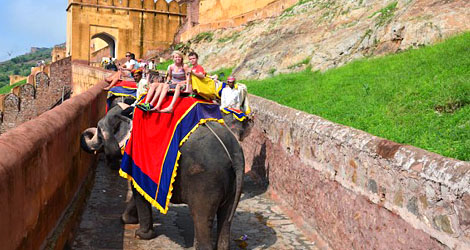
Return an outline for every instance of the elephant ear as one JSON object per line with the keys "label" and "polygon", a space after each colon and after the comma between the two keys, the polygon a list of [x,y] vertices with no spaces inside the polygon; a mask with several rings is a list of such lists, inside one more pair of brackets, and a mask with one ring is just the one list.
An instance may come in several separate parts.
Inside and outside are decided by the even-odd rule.
{"label": "elephant ear", "polygon": [[93,153],[101,149],[103,144],[102,141],[101,137],[99,136],[99,132],[97,128],[93,127],[89,128],[82,132],[81,137],[81,141],[80,139],[82,149],[88,153]]}
{"label": "elephant ear", "polygon": [[132,120],[125,116],[118,116],[118,117],[121,121],[118,126],[116,130],[115,136],[116,140],[118,143],[120,148],[122,148],[125,144],[128,139],[129,139],[132,126]]}

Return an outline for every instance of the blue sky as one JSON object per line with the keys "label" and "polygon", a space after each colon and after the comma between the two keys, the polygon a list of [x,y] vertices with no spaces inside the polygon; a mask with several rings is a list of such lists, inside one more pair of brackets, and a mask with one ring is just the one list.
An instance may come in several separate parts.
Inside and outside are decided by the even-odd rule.
{"label": "blue sky", "polygon": [[[31,47],[50,47],[66,42],[66,11],[68,0],[0,0],[0,62],[4,61],[16,56],[29,52]],[[172,0],[165,0],[169,2]]]}
{"label": "blue sky", "polygon": [[[50,47],[65,42],[66,38],[66,14],[67,0],[0,0],[0,62],[7,60],[15,56],[23,54],[29,51],[31,47]],[[8,53],[12,53],[10,57]]]}

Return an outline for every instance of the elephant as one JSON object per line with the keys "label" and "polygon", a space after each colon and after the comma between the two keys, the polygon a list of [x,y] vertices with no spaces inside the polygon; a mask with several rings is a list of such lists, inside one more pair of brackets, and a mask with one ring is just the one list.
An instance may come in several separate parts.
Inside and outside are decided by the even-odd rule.
{"label": "elephant", "polygon": [[110,105],[111,108],[107,112],[106,116],[99,121],[97,128],[89,128],[82,132],[81,139],[81,148],[90,153],[104,151],[105,160],[105,164],[111,168],[116,170],[119,169],[120,161],[122,157],[121,148],[129,137],[132,124],[132,115],[133,109],[125,103],[117,103],[114,105]]}
{"label": "elephant", "polygon": [[[241,123],[235,120],[232,115],[228,115],[224,117],[227,126],[214,122],[209,122],[198,128],[183,145],[180,149],[181,155],[175,181],[173,185],[173,194],[170,201],[175,204],[185,203],[189,206],[194,223],[194,245],[196,249],[213,249],[211,237],[211,229],[216,215],[217,217],[217,249],[230,249],[230,229],[232,220],[241,195],[245,165],[243,151],[237,139],[242,139],[249,130],[250,122],[246,121]],[[115,167],[116,159],[121,159],[119,141],[125,140],[126,136],[125,130],[130,130],[130,112],[133,108],[124,104],[119,104],[111,109],[108,113],[98,124],[98,128],[87,129],[82,135],[82,147],[88,152],[96,151],[103,149],[108,163]],[[133,196],[122,216],[122,222],[132,224],[140,223],[135,235],[142,239],[149,239],[157,237],[153,226],[151,205],[132,187]],[[114,159],[108,159],[108,155]]]}

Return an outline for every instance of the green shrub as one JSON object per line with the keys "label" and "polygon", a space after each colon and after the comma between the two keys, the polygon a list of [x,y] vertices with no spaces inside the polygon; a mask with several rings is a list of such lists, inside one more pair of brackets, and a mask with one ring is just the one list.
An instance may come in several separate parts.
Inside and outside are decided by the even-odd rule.
{"label": "green shrub", "polygon": [[202,42],[200,41],[204,41],[211,42],[213,39],[213,33],[211,32],[203,32],[196,35],[196,37],[192,39],[192,42],[197,43]]}
{"label": "green shrub", "polygon": [[232,73],[233,68],[232,67],[230,68],[222,68],[215,71],[209,73],[209,75],[218,75],[218,80],[222,81],[226,81],[227,79]]}
{"label": "green shrub", "polygon": [[173,64],[174,62],[174,61],[170,59],[170,60],[165,61],[156,65],[156,69],[159,70],[167,70],[169,65]]}
{"label": "green shrub", "polygon": [[236,40],[240,35],[240,33],[239,32],[235,32],[230,35],[226,37],[220,38],[217,40],[219,43],[223,43]]}
{"label": "green shrub", "polygon": [[376,27],[380,27],[385,25],[389,23],[393,17],[398,3],[396,0],[380,10],[375,12],[370,16],[368,17],[370,18],[374,17],[377,14],[381,14],[377,17],[376,22]]}
{"label": "green shrub", "polygon": [[357,60],[342,67],[330,70],[323,73],[307,70],[298,73],[282,74],[263,80],[244,81],[248,86],[250,93],[270,99],[282,104],[320,116],[337,123],[344,124],[399,143],[413,145],[446,156],[468,161],[470,160],[470,74],[470,33],[466,33],[436,45],[406,51],[395,55]]}
{"label": "green shrub", "polygon": [[7,85],[0,88],[0,94],[5,94],[10,93],[11,89],[13,89],[15,87],[20,86],[26,84],[26,79],[24,79],[22,80],[17,82],[11,85]]}

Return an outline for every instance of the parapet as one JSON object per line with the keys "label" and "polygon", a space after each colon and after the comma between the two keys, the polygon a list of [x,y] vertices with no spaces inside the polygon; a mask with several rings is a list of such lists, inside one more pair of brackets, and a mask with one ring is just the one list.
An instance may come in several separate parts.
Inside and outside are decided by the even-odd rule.
{"label": "parapet", "polygon": [[250,134],[242,143],[249,174],[265,184],[269,183],[269,193],[279,198],[282,203],[295,219],[301,219],[305,227],[325,239],[332,249],[470,249],[470,163],[449,158],[414,147],[393,142],[353,128],[331,122],[320,117],[287,107],[262,98],[250,95],[250,102],[255,113],[254,126]]}
{"label": "parapet", "polygon": [[[57,102],[61,100],[64,95],[71,90],[71,65],[70,58],[66,58],[55,62],[45,67],[34,67],[27,83],[12,89],[10,93],[6,94],[0,95],[0,134],[8,130],[18,126],[20,124],[33,118],[55,106]],[[50,75],[51,69],[53,73]]]}

